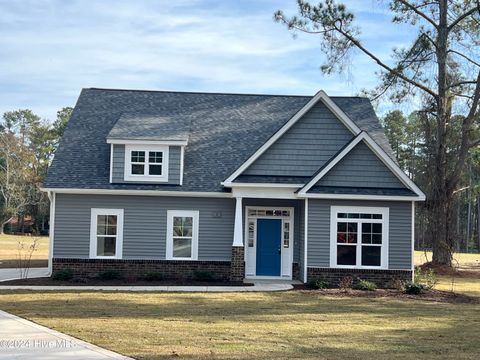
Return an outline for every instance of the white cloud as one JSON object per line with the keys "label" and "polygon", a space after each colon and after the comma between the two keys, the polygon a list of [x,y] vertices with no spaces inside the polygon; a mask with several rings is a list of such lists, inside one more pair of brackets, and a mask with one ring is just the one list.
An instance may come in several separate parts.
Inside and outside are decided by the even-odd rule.
{"label": "white cloud", "polygon": [[[27,107],[46,117],[53,118],[60,107],[74,104],[81,87],[100,87],[165,89],[193,91],[259,92],[297,94],[312,94],[321,88],[334,95],[352,95],[364,87],[372,87],[375,83],[371,61],[361,56],[355,57],[351,79],[343,76],[323,77],[319,70],[322,58],[319,48],[319,39],[314,36],[302,35],[294,40],[284,26],[273,23],[272,14],[280,5],[288,6],[287,13],[295,13],[294,2],[263,1],[221,2],[195,0],[165,1],[123,1],[115,0],[87,1],[34,0],[18,2],[0,0],[0,30],[3,35],[0,40],[0,112]],[[390,19],[378,8],[359,7],[359,1],[349,1],[358,15],[363,38],[384,56],[388,56],[391,46],[407,43],[408,37],[387,31]]]}

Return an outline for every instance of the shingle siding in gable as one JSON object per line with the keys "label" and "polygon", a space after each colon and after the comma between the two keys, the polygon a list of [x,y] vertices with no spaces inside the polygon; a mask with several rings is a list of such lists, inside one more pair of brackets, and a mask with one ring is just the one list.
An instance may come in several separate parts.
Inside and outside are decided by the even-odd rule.
{"label": "shingle siding in gable", "polygon": [[[133,182],[124,180],[125,152],[125,146],[116,144],[113,147],[112,181],[114,183],[140,183],[140,181]],[[181,146],[169,146],[169,171],[168,182],[162,184],[176,185],[180,184],[181,158]],[[150,182],[144,182],[147,183],[152,183]]]}
{"label": "shingle siding in gable", "polygon": [[256,175],[289,176],[293,174],[297,176],[311,176],[343,146],[354,136],[323,103],[318,103],[281,137],[244,172],[245,175]]}
{"label": "shingle siding in gable", "polygon": [[316,185],[321,186],[352,187],[358,187],[367,188],[371,187],[380,188],[406,188],[403,184],[370,149],[363,141],[353,149],[328,172]]}

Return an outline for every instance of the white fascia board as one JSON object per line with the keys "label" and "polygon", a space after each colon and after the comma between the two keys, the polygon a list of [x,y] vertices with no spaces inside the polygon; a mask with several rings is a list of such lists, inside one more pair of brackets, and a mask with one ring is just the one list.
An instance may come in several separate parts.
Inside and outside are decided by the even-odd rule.
{"label": "white fascia board", "polygon": [[253,188],[293,188],[297,189],[300,187],[304,186],[304,184],[293,184],[265,183],[231,183],[224,182],[220,183],[225,187],[232,188],[240,188],[244,187]]}
{"label": "white fascia board", "polygon": [[[305,196],[310,189],[322,178],[342,159],[360,142],[364,140],[367,145],[374,153],[396,176],[404,185],[415,193],[418,197],[416,201],[425,201],[425,195],[418,187],[399,167],[377,143],[372,139],[368,133],[362,132],[344,149],[321,171],[298,192],[299,196]],[[411,197],[404,197],[406,198],[412,199]],[[398,199],[400,197],[394,197]]]}
{"label": "white fascia board", "polygon": [[250,187],[244,188],[240,187],[232,188],[232,197],[251,198],[257,198],[280,199],[297,199],[296,195],[293,188],[256,188]]}
{"label": "white fascia board", "polygon": [[345,194],[327,194],[310,193],[306,194],[298,194],[298,198],[319,199],[325,199],[348,200],[367,200],[390,201],[423,201],[426,199],[419,196],[405,196],[383,195],[367,195]]}
{"label": "white fascia board", "polygon": [[142,140],[122,139],[108,139],[105,141],[109,144],[133,145],[162,145],[181,146],[185,146],[188,144],[188,140]]}
{"label": "white fascia board", "polygon": [[227,183],[231,183],[257,159],[273,144],[301,118],[315,105],[321,100],[327,108],[334,113],[341,122],[355,135],[359,134],[362,131],[358,127],[330,98],[324,91],[319,91],[309,102],[294,115],[271,137],[248,159],[223,182]]}
{"label": "white fascia board", "polygon": [[41,191],[48,192],[50,191],[59,194],[80,194],[87,195],[85,194],[98,195],[123,195],[146,196],[153,196],[194,197],[217,198],[232,198],[232,193],[208,192],[199,192],[177,191],[167,191],[145,190],[126,190],[104,189],[85,189],[63,188],[41,188]]}
{"label": "white fascia board", "polygon": [[109,182],[112,183],[113,183],[113,159],[114,145],[112,144],[110,144],[110,162],[109,167],[110,165],[109,174]]}

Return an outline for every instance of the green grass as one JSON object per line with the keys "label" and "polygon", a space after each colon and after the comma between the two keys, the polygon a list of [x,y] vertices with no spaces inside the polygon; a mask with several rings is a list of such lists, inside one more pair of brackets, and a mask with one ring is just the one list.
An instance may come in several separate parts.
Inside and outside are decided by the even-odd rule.
{"label": "green grass", "polygon": [[164,359],[176,354],[187,359],[416,359],[477,359],[480,352],[480,304],[455,304],[391,298],[331,297],[312,292],[293,291],[278,293],[159,293],[44,292],[1,292],[0,308],[36,322],[120,353],[140,359]]}
{"label": "green grass", "polygon": [[9,235],[0,235],[0,268],[8,268],[17,267],[18,251],[18,242],[24,242],[27,247],[31,245],[34,238],[39,240],[38,250],[33,253],[31,267],[46,267],[48,264],[48,248],[49,244],[48,237],[33,237]]}

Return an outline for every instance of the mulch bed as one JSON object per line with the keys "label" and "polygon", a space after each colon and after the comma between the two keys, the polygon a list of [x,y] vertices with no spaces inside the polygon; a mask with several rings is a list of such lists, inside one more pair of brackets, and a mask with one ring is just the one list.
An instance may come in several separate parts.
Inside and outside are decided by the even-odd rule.
{"label": "mulch bed", "polygon": [[[0,269],[3,268],[17,268],[18,266],[18,260],[4,259],[0,259]],[[48,267],[48,260],[31,260],[30,264],[30,268]]]}
{"label": "mulch bed", "polygon": [[48,277],[43,278],[21,279],[4,282],[0,282],[0,288],[3,286],[29,285],[36,286],[249,286],[253,284],[245,284],[241,282],[209,281],[177,280],[159,280],[155,281],[137,280],[105,280],[94,278],[66,281],[54,280]]}
{"label": "mulch bed", "polygon": [[378,289],[374,291],[366,291],[350,289],[345,290],[343,289],[328,289],[314,290],[310,289],[305,285],[294,285],[294,291],[299,291],[311,294],[315,294],[327,296],[340,297],[338,298],[347,297],[378,298],[389,298],[406,299],[432,301],[436,302],[451,303],[480,304],[480,298],[447,291],[433,290],[424,291],[424,292],[418,295],[413,295],[407,294],[402,291],[393,289]]}

